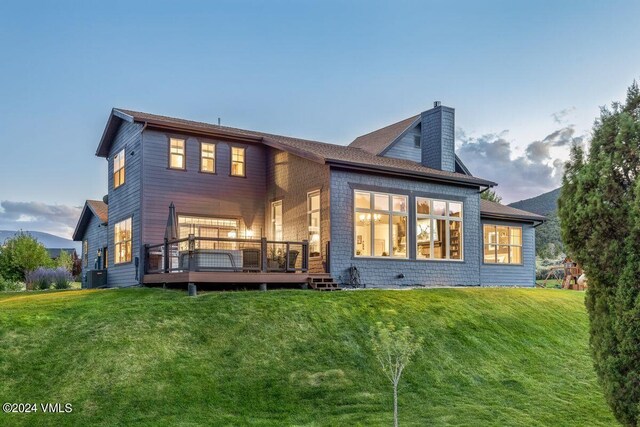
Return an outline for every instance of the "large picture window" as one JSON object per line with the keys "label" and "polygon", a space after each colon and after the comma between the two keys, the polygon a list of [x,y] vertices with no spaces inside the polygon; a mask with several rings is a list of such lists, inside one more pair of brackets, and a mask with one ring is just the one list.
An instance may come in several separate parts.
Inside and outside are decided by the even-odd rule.
{"label": "large picture window", "polygon": [[486,224],[483,227],[484,251],[484,262],[494,264],[514,264],[518,265],[523,263],[522,254],[522,227],[516,227]]}
{"label": "large picture window", "polygon": [[[208,217],[186,216],[178,215],[179,235],[179,239],[187,239],[191,233],[196,237],[205,238],[225,238],[234,239],[240,237],[239,232],[240,225],[239,220],[235,219]],[[217,241],[197,240],[195,249],[236,249],[237,242],[221,242]],[[184,250],[188,249],[188,242],[181,242],[179,249]]]}
{"label": "large picture window", "polygon": [[132,256],[132,218],[127,219],[115,224],[114,230],[115,256],[114,263],[117,264],[131,262]]}
{"label": "large picture window", "polygon": [[117,188],[125,183],[125,150],[123,149],[114,156],[113,160],[114,172],[113,177],[114,185],[114,189]]}
{"label": "large picture window", "polygon": [[321,245],[320,222],[320,191],[316,191],[308,193],[307,202],[308,231],[309,233],[309,255],[312,257],[317,257],[321,255]]}
{"label": "large picture window", "polygon": [[452,260],[463,260],[463,206],[462,202],[439,200],[416,197],[416,253],[417,259]]}
{"label": "large picture window", "polygon": [[169,166],[172,169],[176,169],[183,170],[186,168],[185,155],[185,140],[176,138],[170,138],[170,143]]}
{"label": "large picture window", "polygon": [[355,239],[354,244],[354,255],[362,257],[388,257],[407,258],[407,208],[408,200],[407,196],[373,192],[355,191],[354,196],[355,213],[354,218]]}

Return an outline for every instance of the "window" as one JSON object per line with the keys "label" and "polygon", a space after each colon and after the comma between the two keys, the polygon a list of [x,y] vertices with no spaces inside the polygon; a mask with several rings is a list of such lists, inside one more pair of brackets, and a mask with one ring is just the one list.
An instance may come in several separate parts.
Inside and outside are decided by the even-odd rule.
{"label": "window", "polygon": [[200,143],[201,153],[201,160],[200,171],[208,173],[216,173],[216,145],[211,143]]}
{"label": "window", "polygon": [[125,183],[125,150],[123,149],[115,155],[113,159],[114,169],[114,189],[117,188]]}
{"label": "window", "polygon": [[103,262],[103,268],[106,269],[108,268],[108,247],[104,247],[102,251],[103,258],[102,256]]}
{"label": "window", "polygon": [[416,253],[417,259],[449,260],[463,260],[462,246],[463,228],[462,202],[456,202],[416,197]]}
{"label": "window", "polygon": [[283,241],[282,214],[282,200],[278,201],[272,202],[272,207],[271,211],[272,211],[271,217],[272,223],[272,236],[275,241]]}
{"label": "window", "polygon": [[245,177],[245,153],[246,149],[241,147],[231,147],[231,175],[236,176]]}
{"label": "window", "polygon": [[131,262],[132,256],[132,218],[127,219],[115,224],[114,231],[115,255],[114,264],[117,264]]}
{"label": "window", "polygon": [[421,146],[421,136],[419,135],[414,135],[414,145],[416,148],[420,148]]}
{"label": "window", "polygon": [[355,191],[354,196],[355,213],[354,220],[355,237],[354,246],[355,256],[372,257],[389,257],[407,258],[407,196],[382,193]]}
{"label": "window", "polygon": [[522,264],[522,227],[515,227],[485,224],[483,227],[484,251],[484,262],[494,264]]}
{"label": "window", "polygon": [[82,250],[83,254],[83,264],[86,269],[88,266],[88,241],[86,240],[83,241],[83,246]]}
{"label": "window", "polygon": [[309,253],[310,257],[317,257],[321,256],[321,246],[320,223],[320,190],[308,193],[307,200],[307,204],[309,243]]}
{"label": "window", "polygon": [[[224,238],[235,239],[241,237],[239,234],[240,229],[239,224],[239,220],[233,219],[210,217],[184,216],[178,215],[179,235],[179,239],[185,239],[189,237],[189,234],[194,234],[195,237],[208,238]],[[225,242],[198,240],[196,243],[196,249],[226,249],[230,250],[237,249],[237,242]],[[180,250],[184,250],[188,249],[188,242],[180,242]]]}
{"label": "window", "polygon": [[171,138],[170,139],[169,167],[169,168],[174,169],[178,169],[183,170],[186,168],[185,157],[185,139]]}

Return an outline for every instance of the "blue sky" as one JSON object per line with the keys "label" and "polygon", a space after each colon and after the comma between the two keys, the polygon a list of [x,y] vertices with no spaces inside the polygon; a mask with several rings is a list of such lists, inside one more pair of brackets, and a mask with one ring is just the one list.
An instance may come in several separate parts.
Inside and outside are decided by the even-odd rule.
{"label": "blue sky", "polygon": [[117,106],[215,123],[219,116],[224,124],[342,144],[349,143],[357,136],[429,108],[436,99],[456,109],[458,152],[474,174],[500,182],[499,193],[509,202],[547,191],[558,186],[560,166],[571,143],[584,143],[600,106],[623,98],[627,86],[640,75],[639,29],[640,1],[474,1],[430,2],[288,1],[150,2],[122,1],[32,2],[0,2],[0,207],[0,229],[36,229],[68,236],[85,198],[101,198],[106,192],[106,163],[93,155],[111,107]]}

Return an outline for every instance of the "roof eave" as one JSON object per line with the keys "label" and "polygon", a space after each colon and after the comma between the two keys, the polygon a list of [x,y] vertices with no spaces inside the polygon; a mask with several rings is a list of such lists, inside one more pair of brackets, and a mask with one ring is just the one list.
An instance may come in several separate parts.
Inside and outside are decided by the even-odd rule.
{"label": "roof eave", "polygon": [[534,217],[525,216],[519,215],[501,214],[482,212],[480,212],[481,218],[493,219],[500,220],[506,220],[522,222],[529,222],[533,223],[538,222],[546,222],[548,218],[538,216]]}
{"label": "roof eave", "polygon": [[332,159],[327,159],[326,162],[331,165],[357,170],[362,170],[413,178],[426,179],[432,181],[474,187],[492,187],[497,185],[496,183],[476,178],[472,180],[444,176],[433,174],[424,174],[391,167],[375,166],[366,164],[350,162]]}
{"label": "roof eave", "polygon": [[111,112],[96,151],[96,156],[106,158],[109,154],[109,150],[112,140],[116,133],[121,123],[125,121],[132,123],[135,119],[133,117],[114,108]]}

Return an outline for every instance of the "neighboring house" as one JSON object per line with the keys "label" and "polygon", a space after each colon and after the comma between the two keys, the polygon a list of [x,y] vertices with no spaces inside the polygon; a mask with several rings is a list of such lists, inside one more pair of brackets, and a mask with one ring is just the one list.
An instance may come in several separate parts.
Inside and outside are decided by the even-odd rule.
{"label": "neighboring house", "polygon": [[86,280],[86,272],[90,270],[106,269],[108,267],[109,253],[107,241],[108,209],[107,204],[103,201],[91,200],[87,200],[82,211],[77,225],[73,235],[73,240],[82,242],[81,256],[82,276],[83,284]]}
{"label": "neighboring house", "polygon": [[[310,277],[322,277],[342,281],[348,280],[352,265],[359,269],[361,282],[369,286],[402,285],[535,285],[535,227],[545,219],[541,216],[479,199],[481,192],[497,184],[471,175],[454,151],[454,109],[436,104],[433,109],[355,139],[348,147],[113,108],[96,153],[108,161],[108,208],[100,202],[87,201],[73,239],[83,242],[84,269],[95,268],[94,255],[100,250],[108,271],[109,286],[167,282],[232,283],[304,282]],[[175,203],[176,225],[168,227],[169,205]]]}

